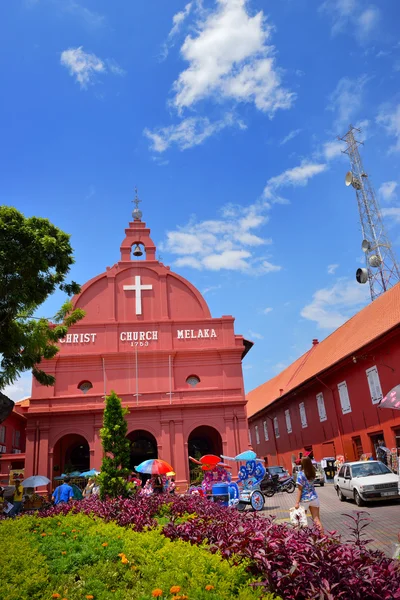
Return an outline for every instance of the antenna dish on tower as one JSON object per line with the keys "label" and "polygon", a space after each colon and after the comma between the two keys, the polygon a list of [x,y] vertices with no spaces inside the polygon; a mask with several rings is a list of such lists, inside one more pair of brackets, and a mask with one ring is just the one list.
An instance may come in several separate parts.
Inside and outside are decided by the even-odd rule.
{"label": "antenna dish on tower", "polygon": [[369,252],[372,248],[371,244],[368,240],[364,239],[362,242],[361,247],[362,251],[365,253]]}
{"label": "antenna dish on tower", "polygon": [[361,184],[359,180],[355,177],[351,171],[350,171],[346,173],[345,180],[345,184],[347,187],[352,186],[356,189],[359,190],[361,189]]}
{"label": "antenna dish on tower", "polygon": [[358,268],[356,274],[356,279],[358,283],[363,284],[367,283],[368,279],[368,270],[365,268]]}
{"label": "antenna dish on tower", "polygon": [[372,267],[376,268],[380,267],[382,263],[382,259],[377,255],[371,255],[368,260],[369,265]]}

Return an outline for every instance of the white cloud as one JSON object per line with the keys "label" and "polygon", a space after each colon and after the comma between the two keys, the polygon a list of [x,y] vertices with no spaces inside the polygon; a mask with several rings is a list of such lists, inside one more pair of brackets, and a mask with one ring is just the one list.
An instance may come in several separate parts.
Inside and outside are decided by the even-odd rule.
{"label": "white cloud", "polygon": [[397,196],[396,193],[396,188],[398,187],[398,183],[395,181],[387,181],[382,184],[379,189],[379,194],[384,201],[389,202],[395,200]]}
{"label": "white cloud", "polygon": [[162,59],[165,59],[167,56],[170,48],[174,45],[176,36],[178,35],[182,27],[184,22],[190,14],[193,6],[193,2],[187,3],[182,11],[180,11],[174,15],[172,21],[173,25],[168,35],[167,40],[163,45],[162,50]]}
{"label": "white cloud", "polygon": [[370,6],[363,11],[357,18],[358,29],[358,33],[361,38],[365,38],[369,36],[377,26],[380,19],[380,13],[379,9],[375,6]]}
{"label": "white cloud", "polygon": [[227,99],[243,102],[253,102],[258,109],[272,116],[277,110],[291,108],[295,95],[282,87],[280,71],[276,68],[273,46],[267,44],[273,28],[268,25],[262,11],[251,17],[247,9],[247,0],[217,0],[216,10],[204,14],[197,24],[196,36],[188,35],[181,49],[182,56],[189,64],[188,68],[181,72],[173,87],[175,94],[172,103],[180,112],[206,98],[215,97],[219,100]]}
{"label": "white cloud", "polygon": [[326,0],[320,7],[321,11],[329,14],[332,20],[332,27],[331,31],[332,35],[347,32],[354,34],[360,42],[364,42],[375,30],[380,20],[380,10],[374,5],[365,6],[365,0]]}
{"label": "white cloud", "polygon": [[201,270],[219,271],[224,270],[239,271],[249,274],[264,274],[278,271],[282,268],[269,262],[268,257],[256,255],[256,250],[272,243],[270,239],[257,236],[255,231],[267,222],[267,217],[264,213],[266,209],[264,205],[255,204],[245,208],[238,206],[228,206],[223,210],[221,219],[197,222],[193,219],[187,225],[176,230],[167,232],[167,238],[163,248],[177,256],[175,264],[180,267],[184,266]]}
{"label": "white cloud", "polygon": [[381,106],[377,118],[377,122],[385,128],[388,134],[396,139],[396,143],[389,148],[389,152],[400,152],[400,103],[396,106],[391,106],[387,104]]}
{"label": "white cloud", "polygon": [[214,285],[207,287],[203,290],[202,289],[202,294],[204,295],[208,293],[213,292],[217,290],[222,288],[222,286],[220,285]]}
{"label": "white cloud", "polygon": [[268,307],[266,308],[262,311],[264,314],[268,314],[273,311],[273,308],[272,307]]}
{"label": "white cloud", "polygon": [[284,145],[294,138],[295,137],[300,133],[302,132],[302,129],[297,129],[291,131],[281,140],[280,145]]}
{"label": "white cloud", "polygon": [[109,72],[120,75],[125,73],[114,61],[108,60],[104,61],[92,53],[85,52],[82,47],[70,48],[61,52],[61,64],[67,68],[71,76],[73,76],[80,85],[82,89],[86,89],[89,84],[95,83],[97,75]]}
{"label": "white cloud", "polygon": [[278,272],[278,271],[282,270],[282,267],[278,265],[275,265],[270,262],[266,260],[263,260],[260,268],[261,272],[266,273]]}
{"label": "white cloud", "polygon": [[354,116],[359,110],[362,104],[363,91],[364,87],[368,80],[367,75],[363,75],[355,79],[347,77],[343,77],[338,83],[330,98],[330,102],[327,108],[337,114],[334,124],[335,129],[343,135],[347,129]]}
{"label": "white cloud", "polygon": [[151,149],[155,152],[161,153],[167,150],[170,146],[175,145],[181,150],[185,150],[201,144],[209,137],[227,127],[237,126],[241,129],[246,128],[240,120],[235,120],[232,114],[227,114],[223,119],[213,122],[206,117],[190,117],[183,120],[176,125],[158,128],[152,131],[146,127],[143,133],[151,141]]}
{"label": "white cloud", "polygon": [[327,273],[330,274],[334,274],[337,269],[339,266],[339,264],[330,264],[332,265],[328,265],[327,269]]}
{"label": "white cloud", "polygon": [[8,397],[15,402],[21,400],[25,398],[30,397],[31,393],[32,383],[32,376],[30,372],[24,372],[14,383],[10,385],[5,386],[2,392]]}
{"label": "white cloud", "polygon": [[342,155],[343,150],[346,148],[346,144],[340,140],[333,140],[324,144],[323,149],[323,153],[327,161],[331,160],[337,157]]}
{"label": "white cloud", "polygon": [[40,4],[47,4],[54,7],[61,12],[68,13],[75,16],[92,29],[102,27],[106,21],[104,16],[99,13],[89,9],[83,6],[74,0],[27,0],[27,4],[33,7]]}
{"label": "white cloud", "polygon": [[391,208],[385,208],[381,210],[383,217],[387,217],[386,218],[391,220],[392,222],[396,224],[400,224],[400,207],[393,207]]}
{"label": "white cloud", "polygon": [[102,15],[81,5],[73,0],[61,0],[58,4],[63,11],[68,12],[80,18],[88,25],[95,28],[103,26],[105,22],[105,17]]}
{"label": "white cloud", "polygon": [[267,181],[267,185],[264,189],[264,197],[278,203],[283,200],[276,193],[277,190],[283,187],[294,187],[307,185],[308,181],[316,175],[326,170],[327,165],[323,163],[310,162],[306,160],[294,168],[288,169],[279,175],[271,178]]}
{"label": "white cloud", "polygon": [[303,308],[301,312],[301,316],[306,319],[316,322],[320,329],[335,329],[341,325],[357,312],[362,306],[366,304],[369,298],[369,287],[361,285],[354,281],[346,279],[340,279],[330,288],[321,289],[314,293],[312,302]]}
{"label": "white cloud", "polygon": [[252,338],[261,340],[265,338],[264,337],[262,334],[249,330],[249,334]]}

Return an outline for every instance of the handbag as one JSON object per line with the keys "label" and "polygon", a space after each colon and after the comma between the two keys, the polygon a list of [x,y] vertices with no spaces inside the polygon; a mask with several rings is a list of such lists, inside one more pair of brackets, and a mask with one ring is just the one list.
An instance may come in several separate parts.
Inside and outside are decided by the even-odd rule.
{"label": "handbag", "polygon": [[290,517],[290,521],[293,526],[296,526],[301,528],[306,527],[307,527],[308,523],[306,513],[303,507],[301,505],[298,509],[294,508],[289,509]]}

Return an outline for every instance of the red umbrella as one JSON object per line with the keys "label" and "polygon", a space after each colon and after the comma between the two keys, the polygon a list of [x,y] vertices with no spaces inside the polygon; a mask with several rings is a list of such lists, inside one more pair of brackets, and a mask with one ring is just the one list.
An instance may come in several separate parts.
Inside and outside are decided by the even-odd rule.
{"label": "red umbrella", "polygon": [[210,455],[205,455],[199,459],[202,464],[204,464],[212,466],[216,466],[220,461],[221,463],[221,458],[215,455]]}

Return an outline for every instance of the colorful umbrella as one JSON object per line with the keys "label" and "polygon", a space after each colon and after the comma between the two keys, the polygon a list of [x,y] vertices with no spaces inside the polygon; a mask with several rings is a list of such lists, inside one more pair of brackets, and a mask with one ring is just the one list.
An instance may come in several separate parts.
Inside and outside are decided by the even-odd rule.
{"label": "colorful umbrella", "polygon": [[400,385],[396,385],[379,403],[380,408],[384,408],[395,409],[400,410]]}
{"label": "colorful umbrella", "polygon": [[176,473],[173,471],[168,472],[166,473],[167,477],[172,477],[176,476]]}
{"label": "colorful umbrella", "polygon": [[173,471],[173,467],[166,462],[160,459],[151,459],[143,462],[138,466],[135,467],[135,470],[140,473],[152,475],[162,475],[167,473]]}

